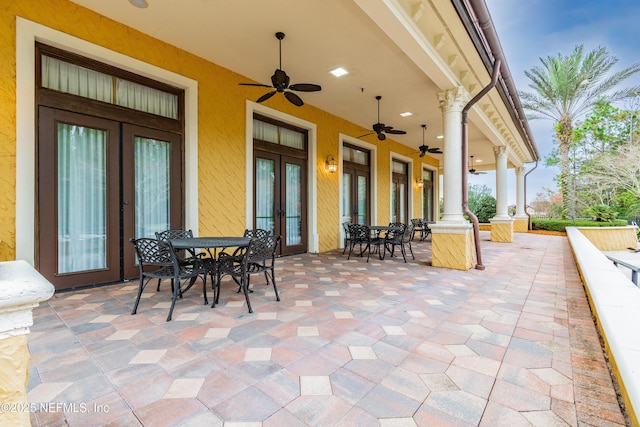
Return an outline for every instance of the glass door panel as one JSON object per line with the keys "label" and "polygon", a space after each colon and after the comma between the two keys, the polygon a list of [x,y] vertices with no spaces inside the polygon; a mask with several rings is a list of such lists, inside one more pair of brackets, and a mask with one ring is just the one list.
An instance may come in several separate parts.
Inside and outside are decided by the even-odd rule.
{"label": "glass door panel", "polygon": [[134,136],[134,153],[135,195],[134,202],[136,207],[135,216],[135,236],[155,238],[155,232],[163,231],[171,228],[170,221],[170,142]]}
{"label": "glass door panel", "polygon": [[58,261],[57,274],[73,273],[107,268],[106,238],[107,229],[106,194],[106,171],[107,167],[106,150],[107,130],[96,129],[64,123],[57,123],[58,154],[57,159],[57,199]]}
{"label": "glass door panel", "polygon": [[352,194],[353,183],[352,179],[354,175],[352,173],[343,171],[342,182],[342,192],[341,211],[342,215],[341,222],[352,222],[354,203],[352,202],[354,198]]}
{"label": "glass door panel", "polygon": [[267,230],[275,234],[275,177],[275,163],[274,159],[256,158],[256,165],[255,192],[256,193],[255,214],[255,228],[259,228]]}
{"label": "glass door panel", "polygon": [[369,220],[369,194],[368,175],[357,174],[357,204],[356,219],[356,223],[361,224],[368,224]]}
{"label": "glass door panel", "polygon": [[286,170],[285,187],[285,193],[286,200],[285,205],[286,239],[285,244],[288,246],[302,245],[302,185],[301,166],[296,164],[286,163],[285,170]]}

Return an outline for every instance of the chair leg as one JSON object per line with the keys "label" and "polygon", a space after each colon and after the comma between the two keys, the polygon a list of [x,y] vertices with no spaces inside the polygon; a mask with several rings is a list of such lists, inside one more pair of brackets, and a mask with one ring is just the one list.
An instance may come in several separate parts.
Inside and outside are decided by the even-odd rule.
{"label": "chair leg", "polygon": [[[271,271],[269,275],[271,279],[271,281],[276,297],[276,301],[280,301],[280,299],[276,284],[275,273],[273,268],[271,268]],[[267,275],[267,273],[265,270],[265,275]],[[267,285],[269,283],[268,279],[267,281]]]}
{"label": "chair leg", "polygon": [[413,258],[414,261],[415,259],[415,258],[412,248],[411,242],[408,243],[408,244],[412,258]]}
{"label": "chair leg", "polygon": [[207,275],[206,270],[204,274],[202,274],[203,290],[204,301],[204,305],[208,305],[208,301],[207,294],[206,285],[207,279],[206,277]]}
{"label": "chair leg", "polygon": [[250,276],[248,274],[247,276],[242,278],[241,282],[248,308],[248,313],[253,313],[253,311],[250,303],[249,294],[249,280]]}
{"label": "chair leg", "polygon": [[139,286],[137,295],[131,315],[135,315],[136,314],[139,303],[144,287],[144,278],[140,276]]}
{"label": "chair leg", "polygon": [[356,243],[352,241],[351,243],[350,241],[350,244],[348,256],[348,260],[349,260],[354,248],[355,244]]}
{"label": "chair leg", "polygon": [[399,245],[401,246],[401,251],[403,258],[403,259],[405,263],[407,262],[406,258],[406,254],[405,245],[403,244]]}
{"label": "chair leg", "polygon": [[157,292],[160,291],[161,280],[159,277],[157,285]]}
{"label": "chair leg", "polygon": [[174,309],[175,303],[179,295],[181,294],[180,289],[181,288],[180,283],[180,279],[177,280],[177,283],[174,283],[175,279],[171,279],[174,291],[172,295],[172,300],[168,316],[166,322],[167,320],[167,322],[172,320],[172,314]]}

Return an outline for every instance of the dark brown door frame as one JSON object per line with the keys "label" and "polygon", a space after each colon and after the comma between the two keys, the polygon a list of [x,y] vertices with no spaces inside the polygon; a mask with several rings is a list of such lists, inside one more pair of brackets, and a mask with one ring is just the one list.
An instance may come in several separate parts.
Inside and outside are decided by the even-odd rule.
{"label": "dark brown door frame", "polygon": [[[58,289],[65,289],[85,285],[119,280],[121,273],[120,261],[119,210],[119,135],[120,131],[118,122],[44,107],[39,107],[37,183],[36,235],[37,235],[35,264],[37,269]],[[106,131],[107,186],[106,203],[107,218],[106,223],[108,233],[105,237],[107,250],[106,269],[58,275],[58,221],[57,202],[58,198],[57,155],[57,128],[59,123],[76,124],[82,126]]]}

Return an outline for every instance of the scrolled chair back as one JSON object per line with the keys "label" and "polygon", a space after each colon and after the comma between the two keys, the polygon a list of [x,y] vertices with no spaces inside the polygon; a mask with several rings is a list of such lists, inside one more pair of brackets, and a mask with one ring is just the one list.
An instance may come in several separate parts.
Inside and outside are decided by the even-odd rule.
{"label": "scrolled chair back", "polygon": [[263,229],[258,228],[256,229],[245,229],[243,236],[246,237],[262,239],[263,238],[271,235],[271,231]]}
{"label": "scrolled chair back", "polygon": [[157,239],[163,242],[168,242],[173,239],[178,239],[193,238],[193,234],[192,230],[173,229],[169,229],[164,231],[155,233]]}

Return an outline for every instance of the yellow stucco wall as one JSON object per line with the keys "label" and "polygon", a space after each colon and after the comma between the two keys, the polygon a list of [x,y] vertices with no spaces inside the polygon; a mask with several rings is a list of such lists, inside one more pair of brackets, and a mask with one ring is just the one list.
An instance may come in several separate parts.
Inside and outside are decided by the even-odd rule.
{"label": "yellow stucco wall", "polygon": [[16,411],[17,407],[10,404],[17,404],[21,408],[27,401],[26,397],[27,375],[30,358],[27,347],[27,335],[19,335],[0,340],[0,403],[9,405],[9,409],[15,410],[4,410],[0,411],[0,425],[5,426],[30,426],[29,415],[29,411]]}
{"label": "yellow stucco wall", "polygon": [[634,227],[629,226],[627,227],[577,227],[580,232],[597,248],[602,251],[626,250],[628,248],[636,248],[638,244],[637,238]]}
{"label": "yellow stucco wall", "polygon": [[[0,260],[15,260],[16,84],[15,25],[16,15],[198,81],[198,136],[198,169],[200,234],[230,234],[243,232],[245,217],[245,99],[254,100],[259,94],[255,89],[239,86],[239,82],[248,82],[247,78],[106,18],[66,0],[26,0],[5,2],[0,10],[0,87],[0,167],[3,171],[0,180],[1,191],[0,202]],[[339,225],[338,174],[329,174],[324,171],[324,162],[328,153],[337,156],[340,145],[339,133],[355,136],[365,134],[368,130],[311,106],[312,95],[303,107],[295,107],[282,97],[276,96],[265,102],[266,106],[317,124],[317,178],[319,251],[325,251],[338,246]],[[414,158],[414,177],[419,175],[422,162],[438,167],[438,161],[429,157],[419,158],[414,150],[390,140],[380,143],[372,136],[364,140],[378,146],[377,173],[377,201],[378,223],[389,222],[389,160],[391,151]],[[413,217],[421,216],[421,190],[412,184],[414,200]]]}

